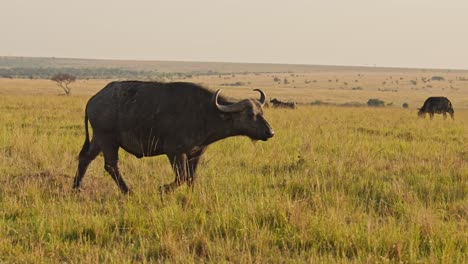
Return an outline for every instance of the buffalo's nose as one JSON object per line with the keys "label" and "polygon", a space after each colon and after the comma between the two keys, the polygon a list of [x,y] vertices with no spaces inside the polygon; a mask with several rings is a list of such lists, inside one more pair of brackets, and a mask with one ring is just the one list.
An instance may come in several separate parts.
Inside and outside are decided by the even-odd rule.
{"label": "buffalo's nose", "polygon": [[273,137],[275,133],[274,132],[273,130],[268,130],[264,133],[266,133],[267,138],[269,138]]}

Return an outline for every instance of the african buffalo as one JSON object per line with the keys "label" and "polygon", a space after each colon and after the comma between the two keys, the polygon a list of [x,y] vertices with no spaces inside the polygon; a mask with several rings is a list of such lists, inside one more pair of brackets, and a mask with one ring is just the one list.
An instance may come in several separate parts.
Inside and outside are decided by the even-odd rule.
{"label": "african buffalo", "polygon": [[454,111],[451,102],[445,97],[429,97],[424,103],[422,107],[418,109],[418,116],[424,118],[427,112],[430,116],[430,119],[432,119],[435,113],[439,114],[443,114],[445,120],[447,111],[450,115],[453,120],[454,118]]}
{"label": "african buffalo", "polygon": [[289,108],[293,109],[297,108],[297,106],[295,102],[283,102],[275,98],[271,100],[270,101],[274,108]]}
{"label": "african buffalo", "polygon": [[[173,190],[185,182],[190,186],[194,184],[196,170],[200,158],[209,144],[228,137],[243,135],[255,140],[267,140],[273,136],[274,132],[263,116],[263,106],[266,96],[261,90],[256,89],[261,95],[259,100],[247,99],[234,103],[219,95],[221,89],[215,93],[197,84],[181,82],[168,83],[133,81],[111,82],[88,101],[85,112],[85,126],[86,138],[79,156],[79,162],[73,186],[78,189],[89,164],[101,151],[104,157],[105,169],[111,176],[123,193],[128,193],[129,190],[122,177],[118,167],[118,150],[121,148],[139,158],[166,154],[175,172],[175,181],[161,187],[161,191],[165,192]],[[88,120],[93,129],[93,138],[89,141]]]}

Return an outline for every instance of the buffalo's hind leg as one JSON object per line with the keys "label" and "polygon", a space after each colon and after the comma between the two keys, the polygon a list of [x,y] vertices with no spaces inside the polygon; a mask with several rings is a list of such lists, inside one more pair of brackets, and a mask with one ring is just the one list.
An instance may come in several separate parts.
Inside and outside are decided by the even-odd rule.
{"label": "buffalo's hind leg", "polygon": [[79,158],[78,156],[79,161],[77,171],[74,178],[73,187],[75,189],[79,189],[82,180],[90,163],[94,160],[101,151],[101,149],[96,143],[94,139],[90,142],[89,146],[85,145],[83,147],[79,154]]}
{"label": "buffalo's hind leg", "polygon": [[119,147],[116,140],[112,137],[107,136],[99,141],[101,146],[104,157],[105,164],[104,168],[110,175],[121,191],[122,193],[127,194],[129,193],[129,189],[123,179],[119,170],[118,163],[118,151]]}

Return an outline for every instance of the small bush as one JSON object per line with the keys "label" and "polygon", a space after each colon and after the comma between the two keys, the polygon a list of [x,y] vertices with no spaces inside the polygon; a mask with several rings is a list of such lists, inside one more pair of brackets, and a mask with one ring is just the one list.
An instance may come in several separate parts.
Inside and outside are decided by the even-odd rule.
{"label": "small bush", "polygon": [[409,104],[405,102],[405,103],[402,104],[402,107],[405,108],[409,108]]}
{"label": "small bush", "polygon": [[432,75],[431,80],[436,81],[443,81],[446,79],[444,77],[440,76],[433,76]]}
{"label": "small bush", "polygon": [[222,83],[221,86],[245,86],[246,84],[246,83],[238,81],[237,82],[231,83]]}
{"label": "small bush", "polygon": [[345,102],[347,103],[340,104],[340,106],[349,107],[360,107],[365,106],[365,104],[358,102]]}
{"label": "small bush", "polygon": [[381,107],[385,106],[385,102],[379,99],[369,99],[367,103],[368,106],[373,107]]}

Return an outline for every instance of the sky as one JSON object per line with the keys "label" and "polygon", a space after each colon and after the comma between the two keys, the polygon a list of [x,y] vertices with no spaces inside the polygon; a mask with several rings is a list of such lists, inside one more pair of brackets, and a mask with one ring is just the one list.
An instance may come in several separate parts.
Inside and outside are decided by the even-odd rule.
{"label": "sky", "polygon": [[272,63],[429,68],[468,69],[468,0],[290,0],[286,1],[270,0],[166,0],[82,0],[78,1],[62,0],[2,0],[0,12],[0,56],[20,56],[142,60],[199,61]]}

